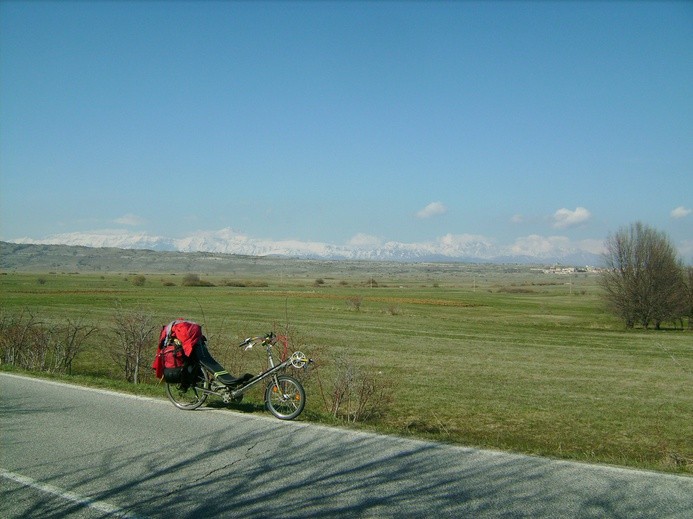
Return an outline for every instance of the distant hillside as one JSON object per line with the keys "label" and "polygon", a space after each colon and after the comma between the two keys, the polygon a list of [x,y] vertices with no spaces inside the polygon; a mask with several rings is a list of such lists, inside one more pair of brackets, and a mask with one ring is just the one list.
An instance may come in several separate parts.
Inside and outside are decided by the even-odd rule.
{"label": "distant hillside", "polygon": [[256,258],[236,255],[198,252],[178,252],[109,248],[94,248],[82,246],[21,244],[0,242],[0,269],[4,271],[39,272],[54,272],[59,273],[80,272],[127,273],[131,272],[162,273],[192,272],[201,273],[232,273],[246,270],[261,261],[271,268],[271,259]]}
{"label": "distant hillside", "polygon": [[67,245],[19,244],[0,241],[0,272],[54,273],[98,273],[129,274],[134,273],[159,274],[193,273],[203,275],[220,275],[238,278],[250,278],[262,276],[287,277],[313,280],[319,277],[339,279],[351,278],[364,280],[373,276],[380,278],[436,275],[441,276],[479,275],[494,272],[531,272],[532,265],[452,262],[406,262],[363,260],[302,259],[273,256],[250,256],[203,252],[157,251],[138,249],[125,249],[109,247],[97,248]]}

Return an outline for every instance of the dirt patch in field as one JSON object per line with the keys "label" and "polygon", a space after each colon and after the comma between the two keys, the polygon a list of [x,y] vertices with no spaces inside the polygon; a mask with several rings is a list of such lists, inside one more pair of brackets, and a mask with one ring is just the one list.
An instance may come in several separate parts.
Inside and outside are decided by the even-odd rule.
{"label": "dirt patch in field", "polygon": [[[373,302],[437,306],[456,307],[481,307],[486,305],[461,301],[441,299],[418,298],[402,297],[370,296],[362,296],[364,301]],[[332,294],[327,294],[316,292],[288,292],[266,291],[255,291],[243,293],[243,295],[262,296],[269,296],[273,297],[280,296],[284,296],[296,298],[311,299],[340,300],[344,300],[349,297],[348,295]]]}

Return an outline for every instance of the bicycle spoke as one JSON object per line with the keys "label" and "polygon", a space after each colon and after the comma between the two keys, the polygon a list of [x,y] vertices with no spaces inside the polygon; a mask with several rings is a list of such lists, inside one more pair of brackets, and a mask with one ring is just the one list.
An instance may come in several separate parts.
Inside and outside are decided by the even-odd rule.
{"label": "bicycle spoke", "polygon": [[268,385],[265,396],[267,409],[280,419],[292,419],[298,416],[302,411],[305,405],[305,393],[303,388],[297,380],[287,375],[283,375],[276,378],[277,382],[272,382]]}

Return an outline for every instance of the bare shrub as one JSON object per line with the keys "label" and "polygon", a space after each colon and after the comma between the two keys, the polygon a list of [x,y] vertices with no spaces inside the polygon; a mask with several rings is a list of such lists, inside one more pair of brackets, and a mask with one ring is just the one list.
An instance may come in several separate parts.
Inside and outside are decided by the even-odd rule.
{"label": "bare shrub", "polygon": [[51,346],[50,335],[47,329],[37,322],[28,329],[28,333],[24,337],[25,341],[15,364],[24,369],[32,371],[47,371],[49,366]]}
{"label": "bare shrub", "polygon": [[36,364],[41,365],[45,359],[43,331],[37,318],[28,309],[24,309],[18,314],[12,314],[4,312],[0,318],[0,354],[4,363],[11,364],[26,369],[35,369]]}
{"label": "bare shrub", "polygon": [[137,384],[142,377],[142,369],[150,359],[150,352],[154,350],[152,346],[156,341],[157,336],[155,334],[157,327],[151,315],[140,309],[127,311],[117,307],[114,319],[114,323],[111,331],[116,343],[107,347],[110,355],[123,371],[124,376],[127,381]]}
{"label": "bare shrub", "polygon": [[393,398],[392,384],[382,373],[373,366],[367,368],[357,366],[345,355],[341,355],[334,358],[330,376],[323,375],[324,371],[318,371],[316,378],[326,411],[334,417],[347,422],[361,422],[374,419],[385,414],[392,402]]}
{"label": "bare shrub", "polygon": [[201,282],[199,275],[190,273],[191,274],[186,274],[183,278],[182,282],[182,286],[199,286],[200,280]]}
{"label": "bare shrub", "polygon": [[266,281],[256,280],[224,280],[221,285],[236,288],[262,288],[270,286]]}
{"label": "bare shrub", "polygon": [[352,296],[346,299],[346,301],[347,307],[352,310],[356,311],[360,311],[363,300],[364,299],[360,296]]}
{"label": "bare shrub", "polygon": [[399,305],[393,303],[388,305],[386,310],[390,315],[395,316],[400,314],[401,313],[401,309]]}
{"label": "bare shrub", "polygon": [[96,327],[90,326],[68,319],[65,325],[46,325],[28,310],[23,310],[18,314],[9,315],[4,313],[0,319],[0,357],[3,362],[31,371],[46,371],[71,373],[72,363],[83,347],[88,338],[97,331]]}
{"label": "bare shrub", "polygon": [[190,273],[185,275],[182,281],[182,286],[193,286],[204,287],[215,286],[211,282],[202,280],[200,279],[199,275]]}
{"label": "bare shrub", "polygon": [[3,311],[0,320],[0,354],[4,363],[17,366],[21,366],[22,358],[27,350],[30,348],[34,331],[39,324],[35,316],[27,310],[23,310],[18,314],[11,314]]}
{"label": "bare shrub", "polygon": [[143,275],[135,275],[132,280],[132,284],[139,287],[144,286],[146,281],[146,277]]}
{"label": "bare shrub", "polygon": [[66,324],[58,327],[51,332],[52,366],[51,370],[71,374],[73,361],[82,349],[89,337],[98,332],[98,328],[94,326],[84,324],[80,320],[74,321],[68,319]]}

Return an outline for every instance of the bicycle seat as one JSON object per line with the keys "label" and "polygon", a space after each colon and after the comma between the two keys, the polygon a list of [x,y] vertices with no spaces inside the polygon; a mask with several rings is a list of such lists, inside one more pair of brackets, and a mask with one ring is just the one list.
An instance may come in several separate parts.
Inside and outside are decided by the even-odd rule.
{"label": "bicycle seat", "polygon": [[248,381],[254,377],[254,375],[247,373],[242,376],[238,378],[234,377],[227,372],[223,372],[219,373],[215,373],[215,379],[225,385],[233,387],[238,386]]}
{"label": "bicycle seat", "polygon": [[200,341],[197,345],[195,352],[198,362],[213,374],[217,381],[227,386],[237,386],[253,378],[254,375],[247,373],[242,376],[237,378],[230,374],[213,358],[204,341]]}

